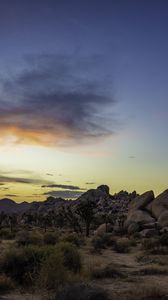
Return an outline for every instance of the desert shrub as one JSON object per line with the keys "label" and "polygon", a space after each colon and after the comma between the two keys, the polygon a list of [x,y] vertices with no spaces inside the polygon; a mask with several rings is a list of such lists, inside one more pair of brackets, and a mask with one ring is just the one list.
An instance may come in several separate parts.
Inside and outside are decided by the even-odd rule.
{"label": "desert shrub", "polygon": [[32,283],[38,272],[40,268],[41,264],[45,257],[49,255],[50,252],[52,252],[52,249],[42,247],[32,246],[25,246],[27,247],[17,248],[13,248],[6,251],[0,259],[0,267],[1,271],[5,273],[6,275],[10,277],[19,284],[28,285]]}
{"label": "desert shrub", "polygon": [[14,239],[16,235],[16,232],[15,231],[11,231],[11,230],[7,228],[3,228],[1,229],[0,230],[0,238],[2,239],[11,240],[9,239]]}
{"label": "desert shrub", "polygon": [[[57,294],[52,300],[93,300],[108,300],[110,299],[106,291],[102,289],[84,285],[82,284],[71,284],[73,285],[68,285],[59,291]],[[49,299],[48,297],[46,300],[50,300]]]}
{"label": "desert shrub", "polygon": [[43,236],[37,231],[30,231],[32,232],[25,230],[23,230],[18,233],[16,237],[16,241],[18,245],[19,246],[36,245],[42,245],[43,241]]}
{"label": "desert shrub", "polygon": [[57,232],[49,232],[45,233],[43,238],[44,242],[44,244],[51,245],[55,245],[59,240],[59,236]]}
{"label": "desert shrub", "polygon": [[16,242],[18,246],[24,246],[29,244],[29,232],[27,230],[23,230],[19,232],[18,233],[16,237]]}
{"label": "desert shrub", "polygon": [[65,242],[71,243],[78,247],[79,247],[84,244],[84,239],[81,235],[80,237],[75,233],[69,233],[71,234],[67,234],[62,237],[62,241]]}
{"label": "desert shrub", "polygon": [[162,289],[159,288],[154,286],[142,286],[140,287],[136,287],[135,289],[131,289],[122,299],[122,297],[115,300],[117,300],[152,300],[161,300],[166,299],[166,296]]}
{"label": "desert shrub", "polygon": [[141,275],[145,276],[146,275],[167,275],[168,273],[168,272],[167,268],[156,266],[148,266],[150,267],[146,267],[138,271],[138,274]]}
{"label": "desert shrub", "polygon": [[150,250],[159,246],[159,242],[158,238],[149,238],[151,239],[147,238],[149,239],[144,239],[142,242],[142,249],[145,250]]}
{"label": "desert shrub", "polygon": [[104,240],[101,236],[95,236],[91,241],[92,244],[95,250],[105,249],[105,245],[106,247]]}
{"label": "desert shrub", "polygon": [[120,277],[118,278],[124,277],[124,275],[121,271],[120,272],[116,266],[110,266],[110,265],[103,268],[94,268],[91,272],[91,277],[94,279],[112,278],[116,278]]}
{"label": "desert shrub", "polygon": [[159,243],[163,246],[168,246],[168,233],[163,233],[159,238]]}
{"label": "desert shrub", "polygon": [[46,290],[53,290],[56,292],[61,286],[66,284],[70,282],[70,278],[72,279],[72,274],[70,275],[64,265],[64,258],[63,253],[59,250],[61,249],[54,249],[56,250],[52,253],[43,261],[37,282],[40,287]]}
{"label": "desert shrub", "polygon": [[[144,239],[142,243],[142,249],[145,250],[146,253],[155,255],[159,254],[157,255],[164,255],[168,254],[168,247],[165,245],[162,245],[160,241],[160,238],[154,238],[150,239]],[[164,244],[165,242],[165,240],[163,240],[162,243]]]}
{"label": "desert shrub", "polygon": [[130,246],[131,248],[132,242],[127,238],[123,238],[125,237],[117,239],[116,243],[113,246],[113,248],[116,252],[121,253],[128,253],[130,250]]}
{"label": "desert shrub", "polygon": [[43,241],[43,237],[41,233],[37,231],[32,231],[31,233],[30,231],[29,240],[29,245],[42,245]]}
{"label": "desert shrub", "polygon": [[3,293],[8,292],[13,289],[14,289],[14,284],[12,280],[8,277],[5,276],[7,275],[0,275],[0,293]]}
{"label": "desert shrub", "polygon": [[82,264],[81,263],[81,256],[78,250],[75,245],[74,245],[70,243],[60,243],[60,245],[58,247],[63,254],[64,260],[64,266],[75,273],[76,273],[80,272]]}
{"label": "desert shrub", "polygon": [[149,264],[155,262],[155,260],[151,256],[144,253],[140,253],[142,254],[138,254],[136,257],[136,261],[139,263],[144,264]]}

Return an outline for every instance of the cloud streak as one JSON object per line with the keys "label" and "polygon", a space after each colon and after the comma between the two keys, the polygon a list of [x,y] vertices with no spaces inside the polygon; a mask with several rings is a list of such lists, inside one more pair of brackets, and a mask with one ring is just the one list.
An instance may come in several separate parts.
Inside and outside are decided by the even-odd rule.
{"label": "cloud streak", "polygon": [[58,188],[72,190],[83,190],[83,189],[77,186],[71,185],[57,184],[51,184],[47,185],[42,185],[42,188]]}
{"label": "cloud streak", "polygon": [[31,178],[14,177],[12,177],[4,176],[0,175],[0,185],[7,183],[16,183],[27,184],[38,185],[45,184],[49,183],[49,181],[41,179]]}
{"label": "cloud streak", "polygon": [[27,57],[23,70],[16,74],[14,74],[9,78],[1,80],[2,90],[0,96],[0,131],[1,137],[13,137],[12,142],[23,143],[40,144],[50,146],[65,146],[84,141],[93,140],[111,135],[115,130],[115,122],[112,117],[108,118],[106,112],[107,108],[112,106],[115,102],[110,93],[107,80],[97,71],[98,58],[79,58],[55,55],[40,55],[35,57],[31,56]]}

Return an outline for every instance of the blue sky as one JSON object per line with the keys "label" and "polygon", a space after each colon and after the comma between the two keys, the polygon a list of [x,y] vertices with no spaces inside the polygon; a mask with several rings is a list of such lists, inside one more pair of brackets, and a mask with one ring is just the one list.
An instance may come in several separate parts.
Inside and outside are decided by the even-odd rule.
{"label": "blue sky", "polygon": [[[0,37],[1,41],[0,58],[0,108],[1,152],[2,162],[0,160],[3,177],[7,169],[13,172],[8,177],[12,176],[14,170],[22,170],[20,176],[25,177],[25,169],[32,173],[26,176],[47,179],[47,172],[64,173],[61,179],[54,176],[52,183],[65,185],[66,180],[71,181],[76,186],[82,186],[89,180],[95,182],[95,186],[100,183],[108,183],[114,191],[124,188],[130,190],[135,189],[139,192],[153,188],[156,193],[167,187],[167,168],[168,160],[167,156],[168,142],[167,136],[168,120],[168,103],[167,99],[168,91],[168,41],[167,37],[168,19],[168,4],[166,0],[129,1],[125,0],[85,1],[44,1],[9,0],[0,2]],[[20,195],[20,182],[12,182],[11,188],[11,194],[15,194],[19,199],[33,195],[34,185],[22,186]],[[33,159],[38,153],[42,162],[40,166]],[[39,198],[44,194],[37,185]],[[85,170],[85,165],[89,166],[84,173],[80,170],[82,165]],[[102,172],[98,177],[100,163],[103,167]],[[28,166],[25,158],[31,153]],[[22,153],[17,160],[15,152]],[[70,165],[75,171],[69,169],[66,165]],[[87,171],[92,174],[91,178],[87,175]],[[90,159],[93,165],[91,172]],[[57,172],[58,162],[61,162]],[[4,189],[1,196],[5,195]],[[19,176],[16,171],[15,177]],[[45,164],[43,159],[45,154]]]}

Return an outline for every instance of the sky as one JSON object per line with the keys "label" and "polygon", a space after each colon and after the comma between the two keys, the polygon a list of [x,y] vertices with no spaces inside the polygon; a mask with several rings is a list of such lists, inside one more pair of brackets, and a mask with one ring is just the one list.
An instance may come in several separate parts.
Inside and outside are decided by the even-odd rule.
{"label": "sky", "polygon": [[142,192],[152,189],[157,194],[168,188],[168,139],[167,135],[168,123],[168,13],[168,0],[70,0],[28,0],[0,0],[0,198],[8,197],[18,202],[26,201],[43,200],[49,196],[75,198],[88,189],[95,188],[101,184],[108,184],[112,194],[122,190]]}

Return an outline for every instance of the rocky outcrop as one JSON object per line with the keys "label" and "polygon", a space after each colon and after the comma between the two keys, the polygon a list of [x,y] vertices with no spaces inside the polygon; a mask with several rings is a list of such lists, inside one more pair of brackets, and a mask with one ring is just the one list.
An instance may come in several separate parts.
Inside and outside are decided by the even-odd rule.
{"label": "rocky outcrop", "polygon": [[130,203],[129,208],[129,210],[142,210],[146,208],[154,199],[154,195],[153,191],[148,191],[132,200]]}
{"label": "rocky outcrop", "polygon": [[152,213],[154,217],[158,219],[162,213],[166,210],[168,210],[168,189],[166,190],[158,196],[155,199],[152,203]]}
{"label": "rocky outcrop", "polygon": [[163,211],[160,215],[158,219],[158,223],[161,228],[166,227],[168,226],[168,210],[164,210],[166,211]]}
{"label": "rocky outcrop", "polygon": [[127,233],[131,234],[135,233],[136,230],[141,232],[141,236],[145,237],[155,232],[156,234],[157,229],[166,228],[168,227],[168,189],[161,194],[155,198],[154,197],[153,191],[149,191],[137,197],[130,202],[128,209],[128,213],[127,218],[125,222],[125,226],[127,229]]}
{"label": "rocky outcrop", "polygon": [[153,217],[151,213],[151,206],[154,199],[154,195],[153,191],[149,191],[137,197],[131,201],[128,207],[128,211],[127,218],[124,224],[124,226],[127,230],[128,234],[131,235],[137,232],[143,231],[142,235],[156,227],[154,226],[156,221]]}

